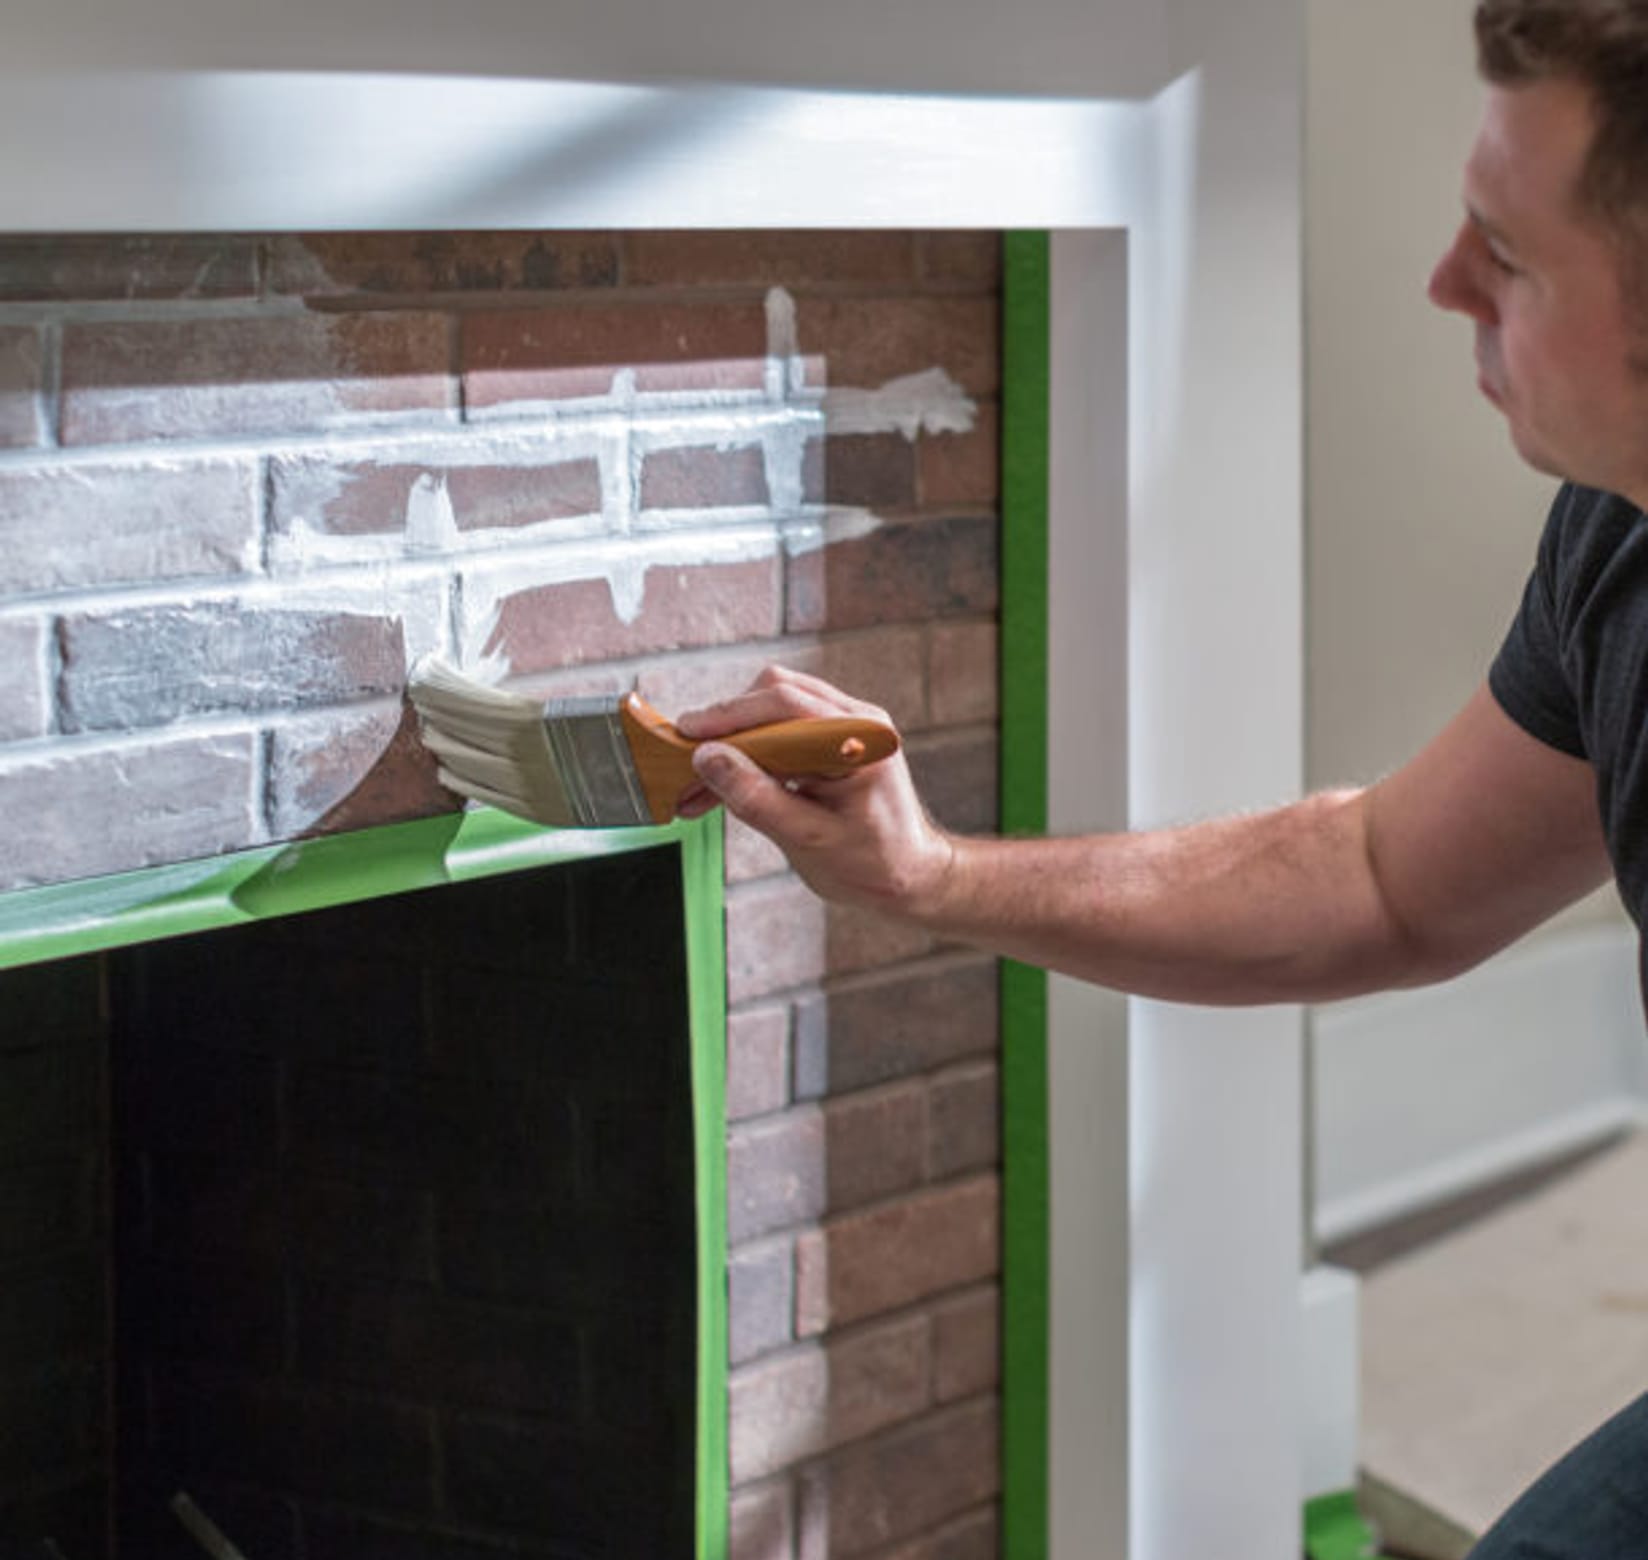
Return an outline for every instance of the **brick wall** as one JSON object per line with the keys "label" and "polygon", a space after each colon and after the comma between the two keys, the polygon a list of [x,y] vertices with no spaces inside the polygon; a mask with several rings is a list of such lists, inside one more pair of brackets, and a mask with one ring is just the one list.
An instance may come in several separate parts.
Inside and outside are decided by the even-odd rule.
{"label": "brick wall", "polygon": [[[221,237],[0,241],[0,800],[17,826],[0,839],[0,889],[136,866],[445,809],[398,699],[408,660],[427,648],[498,669],[543,694],[639,687],[666,712],[734,689],[769,659],[820,671],[892,711],[935,811],[959,826],[994,822],[998,243],[987,234],[705,234]],[[997,1235],[995,970],[987,960],[813,902],[766,844],[735,828],[729,837],[731,1430],[736,1553],[744,1560],[959,1560],[995,1552]]]}

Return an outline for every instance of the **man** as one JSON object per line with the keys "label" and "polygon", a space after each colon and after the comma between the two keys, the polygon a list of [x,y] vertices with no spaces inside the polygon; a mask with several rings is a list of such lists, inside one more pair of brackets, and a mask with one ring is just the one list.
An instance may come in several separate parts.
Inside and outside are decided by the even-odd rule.
{"label": "man", "polygon": [[[776,841],[819,894],[906,918],[942,935],[1133,993],[1206,1004],[1316,1001],[1438,980],[1469,968],[1604,881],[1611,869],[1639,929],[1648,910],[1648,490],[1648,0],[1481,0],[1474,18],[1487,104],[1463,178],[1464,220],[1429,284],[1433,302],[1472,321],[1480,389],[1502,413],[1521,457],[1566,482],[1553,508],[1521,609],[1483,685],[1447,727],[1408,765],[1368,787],[1322,793],[1267,814],[1134,835],[1034,840],[957,838],[929,820],[900,759],[848,780],[787,790],[721,744],[699,749],[697,812],[717,802]],[[1546,1475],[1477,1547],[1476,1560],[1648,1557],[1648,1396],[1644,1396]],[[817,679],[773,669],[739,697],[681,718],[682,730],[703,739],[794,714],[878,713]]]}

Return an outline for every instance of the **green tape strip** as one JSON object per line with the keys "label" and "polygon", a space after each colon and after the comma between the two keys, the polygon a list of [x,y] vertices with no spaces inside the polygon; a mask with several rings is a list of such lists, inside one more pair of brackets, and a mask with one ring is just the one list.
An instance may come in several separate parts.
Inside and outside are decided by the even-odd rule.
{"label": "green tape strip", "polygon": [[548,831],[488,808],[456,814],[0,896],[0,970],[582,858],[671,844],[680,846],[686,932],[695,1147],[698,1303],[697,1486],[697,1560],[724,1560],[728,1542],[725,1095],[725,974],[722,816],[718,811],[696,822],[624,830]]}
{"label": "green tape strip", "polygon": [[728,1347],[725,1065],[727,1020],[724,897],[724,815],[717,809],[683,835],[682,871],[687,945],[695,1132],[698,1262],[697,1560],[725,1560],[729,1544]]}
{"label": "green tape strip", "polygon": [[[1048,506],[1050,239],[1044,232],[1006,234],[1004,256],[1002,440],[1001,808],[1004,833],[1039,834],[1047,827]],[[1049,1193],[1047,1109],[1047,998],[1044,972],[1009,961],[1002,968],[1004,1213],[1003,1288],[1003,1535],[1006,1560],[1044,1560],[1048,1551]]]}
{"label": "green tape strip", "polygon": [[1379,1560],[1375,1534],[1361,1515],[1354,1492],[1346,1491],[1317,1497],[1306,1503],[1304,1511],[1304,1548],[1309,1560]]}

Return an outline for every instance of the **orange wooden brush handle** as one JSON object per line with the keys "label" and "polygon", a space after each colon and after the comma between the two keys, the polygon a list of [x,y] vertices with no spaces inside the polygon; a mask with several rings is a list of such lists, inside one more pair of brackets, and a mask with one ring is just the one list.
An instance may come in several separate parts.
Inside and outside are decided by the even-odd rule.
{"label": "orange wooden brush handle", "polygon": [[[717,739],[745,753],[767,772],[781,776],[843,777],[893,754],[900,746],[896,731],[881,722],[849,717],[795,719],[739,731]],[[621,717],[629,739],[631,755],[653,818],[660,823],[673,819],[678,798],[696,780],[691,756],[699,742],[682,736],[673,724],[632,692],[621,704]]]}

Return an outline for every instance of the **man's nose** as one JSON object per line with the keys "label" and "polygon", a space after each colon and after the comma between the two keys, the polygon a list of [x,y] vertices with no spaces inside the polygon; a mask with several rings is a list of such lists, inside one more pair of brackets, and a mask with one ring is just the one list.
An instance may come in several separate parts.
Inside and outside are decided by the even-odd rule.
{"label": "man's nose", "polygon": [[1485,323],[1491,318],[1492,302],[1478,285],[1469,250],[1473,235],[1463,223],[1449,246],[1432,271],[1427,290],[1430,300],[1439,308],[1464,314]]}

